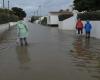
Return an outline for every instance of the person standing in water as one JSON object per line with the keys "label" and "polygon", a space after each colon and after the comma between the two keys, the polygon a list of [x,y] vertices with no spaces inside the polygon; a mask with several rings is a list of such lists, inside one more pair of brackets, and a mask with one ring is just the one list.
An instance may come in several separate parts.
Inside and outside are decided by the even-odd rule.
{"label": "person standing in water", "polygon": [[92,26],[88,20],[87,19],[84,29],[85,27],[86,37],[86,38],[90,38],[90,34],[91,32]]}
{"label": "person standing in water", "polygon": [[76,30],[79,32],[77,33],[82,35],[83,31],[83,24],[81,20],[82,19],[78,19],[77,23],[76,24]]}
{"label": "person standing in water", "polygon": [[21,46],[26,45],[27,47],[28,43],[27,41],[28,33],[28,27],[26,23],[24,22],[24,18],[20,17],[19,17],[20,19],[21,20],[17,22],[17,31],[18,37],[20,41],[20,44]]}

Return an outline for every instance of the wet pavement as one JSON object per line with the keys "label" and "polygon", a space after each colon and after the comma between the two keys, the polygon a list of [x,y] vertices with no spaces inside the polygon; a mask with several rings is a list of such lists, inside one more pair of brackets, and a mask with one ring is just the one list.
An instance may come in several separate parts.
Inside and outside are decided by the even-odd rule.
{"label": "wet pavement", "polygon": [[16,42],[17,35],[16,34],[16,29],[14,28],[9,31],[6,32],[2,38],[0,42],[0,80],[100,80],[100,40],[93,38],[89,39],[91,40],[85,39],[86,38],[80,36],[80,37],[77,36],[74,31],[64,31],[58,30],[58,28],[43,26],[36,24],[27,23],[30,27],[29,28],[29,36],[28,38],[29,46],[25,47],[26,46],[22,47]]}

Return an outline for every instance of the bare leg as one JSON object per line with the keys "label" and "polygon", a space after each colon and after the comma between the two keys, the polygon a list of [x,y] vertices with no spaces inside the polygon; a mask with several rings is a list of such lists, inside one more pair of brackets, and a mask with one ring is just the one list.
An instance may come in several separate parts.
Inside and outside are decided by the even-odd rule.
{"label": "bare leg", "polygon": [[23,38],[20,38],[20,45],[23,46]]}
{"label": "bare leg", "polygon": [[81,34],[83,34],[83,29],[81,29]]}
{"label": "bare leg", "polygon": [[80,34],[80,29],[78,29],[78,34]]}
{"label": "bare leg", "polygon": [[24,38],[25,45],[28,45],[27,38]]}
{"label": "bare leg", "polygon": [[90,32],[88,32],[88,38],[90,38]]}

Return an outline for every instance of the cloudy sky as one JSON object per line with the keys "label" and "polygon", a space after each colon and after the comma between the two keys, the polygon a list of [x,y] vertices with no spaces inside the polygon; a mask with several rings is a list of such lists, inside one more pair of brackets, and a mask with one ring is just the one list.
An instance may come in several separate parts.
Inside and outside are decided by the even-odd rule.
{"label": "cloudy sky", "polygon": [[[20,7],[24,9],[27,13],[29,15],[33,15],[34,14],[34,10],[36,12],[39,8],[39,14],[43,15],[47,15],[48,12],[53,11],[57,11],[61,9],[65,9],[70,5],[72,4],[73,0],[10,0],[8,1],[10,1],[10,7]],[[2,1],[4,0],[0,0],[0,7],[2,7]],[[5,0],[5,6],[7,7],[7,0]],[[40,8],[38,7],[41,6]]]}

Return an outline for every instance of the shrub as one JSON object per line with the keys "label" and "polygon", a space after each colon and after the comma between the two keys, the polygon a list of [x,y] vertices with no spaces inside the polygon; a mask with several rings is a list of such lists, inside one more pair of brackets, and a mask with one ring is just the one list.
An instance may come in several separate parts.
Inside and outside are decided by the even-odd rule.
{"label": "shrub", "polygon": [[89,12],[79,13],[77,18],[81,18],[83,20],[100,20],[100,12],[98,11],[99,12],[95,11],[97,12]]}
{"label": "shrub", "polygon": [[32,16],[31,18],[31,22],[33,22],[39,19],[41,17],[39,16]]}
{"label": "shrub", "polygon": [[43,17],[45,18],[41,21],[41,24],[46,25],[47,25],[47,17]]}
{"label": "shrub", "polygon": [[17,16],[13,14],[13,11],[6,9],[0,9],[0,24],[4,24],[5,23],[18,21],[18,17]]}
{"label": "shrub", "polygon": [[14,15],[10,15],[8,18],[10,22],[15,22],[19,20],[18,16],[17,16],[13,14]]}
{"label": "shrub", "polygon": [[9,15],[5,13],[0,13],[0,24],[4,24],[5,23],[18,21],[18,17],[14,15]]}
{"label": "shrub", "polygon": [[69,18],[73,16],[72,12],[71,14],[65,14],[57,16],[59,17],[59,21],[62,21]]}

